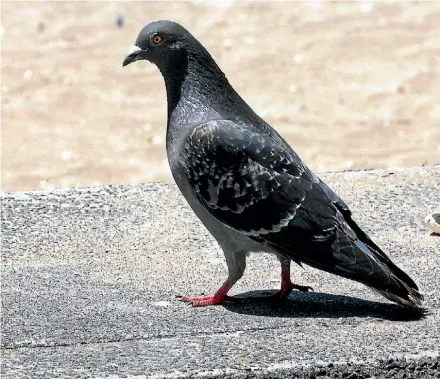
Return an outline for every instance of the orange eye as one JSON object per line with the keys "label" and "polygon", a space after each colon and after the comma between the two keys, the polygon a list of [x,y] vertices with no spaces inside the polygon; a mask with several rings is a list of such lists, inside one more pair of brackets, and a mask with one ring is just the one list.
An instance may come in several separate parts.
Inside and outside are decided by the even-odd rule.
{"label": "orange eye", "polygon": [[151,40],[153,45],[158,45],[162,43],[164,39],[162,35],[156,34],[158,35],[154,35]]}

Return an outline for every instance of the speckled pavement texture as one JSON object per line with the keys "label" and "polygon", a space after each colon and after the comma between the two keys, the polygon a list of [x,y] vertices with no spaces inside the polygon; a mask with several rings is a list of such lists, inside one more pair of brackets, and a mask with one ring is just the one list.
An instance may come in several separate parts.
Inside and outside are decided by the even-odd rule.
{"label": "speckled pavement texture", "polygon": [[[179,301],[176,296],[214,291],[225,278],[226,268],[221,251],[189,209],[174,185],[163,183],[13,193],[2,196],[2,378],[159,378],[163,377],[276,378],[440,378],[439,342],[440,338],[440,237],[431,235],[423,223],[424,217],[440,204],[440,165],[427,167],[320,174],[351,207],[355,218],[397,263],[416,280],[426,297],[427,314],[423,316],[387,302],[360,284],[309,268],[292,267],[292,275],[297,283],[311,285],[316,291],[311,293],[295,293],[279,307],[244,302],[204,308],[194,308]],[[279,288],[279,264],[274,257],[263,254],[252,254],[244,277],[231,292],[243,298],[253,292]]]}

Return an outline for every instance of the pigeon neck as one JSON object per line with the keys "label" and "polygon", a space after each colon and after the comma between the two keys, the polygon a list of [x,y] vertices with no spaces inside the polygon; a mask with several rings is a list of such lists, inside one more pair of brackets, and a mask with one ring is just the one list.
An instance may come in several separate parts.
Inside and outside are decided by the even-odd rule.
{"label": "pigeon neck", "polygon": [[164,78],[165,82],[167,96],[168,112],[168,119],[172,111],[179,103],[181,96],[181,90],[185,77],[186,65],[179,70],[177,70],[172,68],[168,69],[168,67],[161,69],[162,74]]}
{"label": "pigeon neck", "polygon": [[173,70],[165,70],[162,72],[164,77],[167,91],[168,113],[168,126],[174,120],[178,120],[180,124],[184,124],[188,126],[203,122],[207,119],[219,114],[223,114],[227,111],[233,111],[234,107],[230,106],[225,109],[225,105],[231,105],[241,101],[241,99],[231,86],[224,74],[217,65],[210,55],[201,54],[192,56],[188,55],[184,65],[180,65],[179,70],[174,66]]}

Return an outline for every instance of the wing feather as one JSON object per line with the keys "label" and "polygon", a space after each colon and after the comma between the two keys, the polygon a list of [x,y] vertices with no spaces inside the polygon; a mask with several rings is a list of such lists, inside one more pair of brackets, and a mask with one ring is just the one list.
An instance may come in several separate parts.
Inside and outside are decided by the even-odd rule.
{"label": "wing feather", "polygon": [[[211,214],[225,224],[250,236],[258,236],[278,232],[296,219],[293,224],[299,232],[307,231],[317,235],[333,228],[337,211],[335,207],[326,197],[320,186],[319,181],[292,151],[287,150],[276,141],[253,130],[228,121],[215,121],[196,127],[188,138],[183,155],[185,161],[186,173],[190,184],[201,201]],[[308,217],[295,218],[299,208],[303,205],[307,209],[313,210]]]}

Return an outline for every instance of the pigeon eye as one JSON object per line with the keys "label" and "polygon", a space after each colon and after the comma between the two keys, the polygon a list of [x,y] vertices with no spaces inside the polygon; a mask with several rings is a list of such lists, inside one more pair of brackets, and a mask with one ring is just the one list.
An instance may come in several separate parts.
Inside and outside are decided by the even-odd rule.
{"label": "pigeon eye", "polygon": [[157,34],[152,36],[151,41],[153,45],[157,45],[161,44],[164,40],[164,37],[161,35]]}

